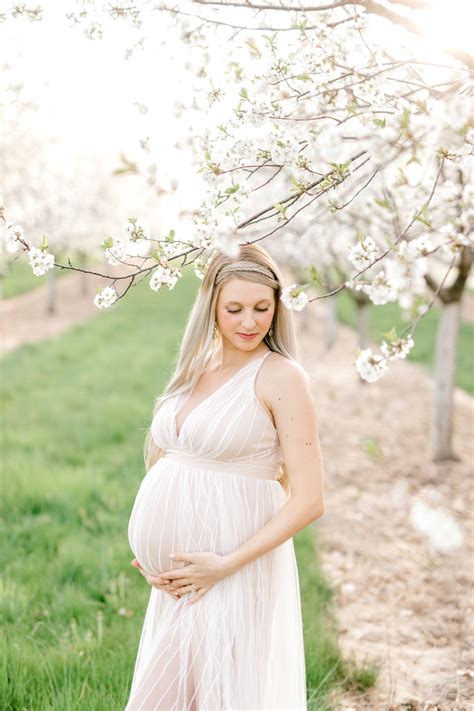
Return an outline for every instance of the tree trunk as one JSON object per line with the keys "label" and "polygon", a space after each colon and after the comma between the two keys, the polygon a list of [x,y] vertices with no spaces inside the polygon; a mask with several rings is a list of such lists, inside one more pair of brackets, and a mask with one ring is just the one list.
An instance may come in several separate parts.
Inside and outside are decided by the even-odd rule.
{"label": "tree trunk", "polygon": [[54,314],[56,311],[56,277],[54,273],[54,269],[49,269],[47,273],[48,294],[47,297],[47,314]]}
{"label": "tree trunk", "polygon": [[360,301],[356,301],[357,305],[357,322],[358,344],[361,349],[367,348],[369,343],[369,306],[367,302],[361,303]]}
{"label": "tree trunk", "polygon": [[332,346],[335,341],[337,326],[337,299],[333,296],[326,299],[326,313],[324,335],[325,350],[328,351]]}
{"label": "tree trunk", "polygon": [[443,305],[437,332],[435,359],[434,388],[434,397],[432,419],[432,441],[433,461],[444,461],[449,460],[460,461],[459,457],[455,454],[452,448],[453,400],[454,393],[461,301],[454,301]]}
{"label": "tree trunk", "polygon": [[[88,293],[88,280],[86,272],[81,272],[80,287],[80,292],[83,297],[86,297]],[[81,268],[85,269],[87,268],[86,261],[86,253],[81,250],[78,254],[79,259],[78,260]]]}

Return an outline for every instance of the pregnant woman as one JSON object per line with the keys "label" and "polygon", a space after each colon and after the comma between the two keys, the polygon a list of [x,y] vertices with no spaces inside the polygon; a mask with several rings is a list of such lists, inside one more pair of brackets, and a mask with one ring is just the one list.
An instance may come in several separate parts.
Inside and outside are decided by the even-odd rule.
{"label": "pregnant woman", "polygon": [[129,523],[129,541],[135,557],[133,564],[152,586],[126,711],[154,710],[193,711],[307,709],[304,647],[299,582],[292,536],[322,515],[324,508],[323,470],[315,409],[306,374],[296,357],[294,314],[279,301],[284,279],[271,256],[259,245],[242,245],[235,259],[217,251],[211,257],[184,332],[175,370],[163,394],[157,398],[145,448],[146,474],[138,492]]}

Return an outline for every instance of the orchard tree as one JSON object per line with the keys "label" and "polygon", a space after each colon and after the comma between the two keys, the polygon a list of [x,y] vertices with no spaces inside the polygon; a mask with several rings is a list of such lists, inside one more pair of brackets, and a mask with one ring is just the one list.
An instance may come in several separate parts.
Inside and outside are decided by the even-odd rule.
{"label": "orchard tree", "polygon": [[[436,301],[446,304],[458,303],[473,259],[472,210],[470,206],[474,133],[470,99],[473,58],[458,47],[434,58],[419,46],[423,12],[429,12],[429,4],[420,0],[386,2],[343,0],[318,4],[192,0],[176,4],[130,2],[104,5],[102,12],[88,2],[81,2],[67,17],[91,38],[101,39],[105,17],[129,21],[139,37],[128,53],[146,48],[145,26],[153,42],[153,28],[167,21],[166,35],[171,48],[179,37],[189,77],[188,93],[177,100],[176,113],[183,126],[182,146],[192,149],[195,170],[204,182],[199,201],[188,209],[188,224],[170,225],[167,235],[152,236],[138,220],[130,224],[126,235],[104,241],[105,256],[110,266],[125,260],[133,246],[149,247],[144,265],[112,280],[94,301],[101,308],[112,306],[138,280],[148,275],[151,289],[173,288],[186,265],[193,264],[198,276],[204,272],[209,254],[216,248],[234,256],[240,243],[260,242],[281,259],[285,238],[305,279],[286,288],[281,299],[286,307],[301,310],[313,301],[331,298],[344,288],[377,305],[397,301],[410,322],[400,335],[392,328],[376,353],[360,347],[355,364],[360,376],[371,383],[386,373],[389,360],[405,357],[413,345],[416,325]],[[451,408],[459,306],[442,310],[440,344],[448,337],[449,368],[437,367],[437,403],[434,421],[435,459],[453,456],[450,444]],[[137,137],[137,164],[147,164],[156,152],[152,133]],[[39,269],[53,268],[55,258],[42,248],[33,254]],[[306,292],[311,283],[319,289],[312,299]],[[24,249],[31,252],[26,238],[20,238]],[[159,102],[159,93],[148,101]]]}

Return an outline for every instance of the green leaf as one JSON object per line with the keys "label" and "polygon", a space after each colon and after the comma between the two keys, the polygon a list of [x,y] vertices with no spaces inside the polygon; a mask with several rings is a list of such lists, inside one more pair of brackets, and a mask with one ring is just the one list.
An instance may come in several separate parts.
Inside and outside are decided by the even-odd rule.
{"label": "green leaf", "polygon": [[320,277],[314,265],[311,265],[308,270],[311,278],[315,283],[321,286],[322,286],[322,282]]}
{"label": "green leaf", "polygon": [[380,457],[382,453],[382,451],[378,442],[376,439],[369,437],[365,437],[362,443],[362,449],[370,458],[374,459]]}
{"label": "green leaf", "polygon": [[390,342],[395,340],[398,338],[395,325],[393,326],[390,331],[386,332],[381,332],[384,337]]}
{"label": "green leaf", "polygon": [[262,55],[255,41],[252,37],[246,39],[246,43],[249,48],[250,52],[252,56],[260,58]]}
{"label": "green leaf", "polygon": [[286,210],[287,209],[283,204],[279,203],[274,203],[273,206],[276,210],[282,214],[282,216],[285,216]]}
{"label": "green leaf", "polygon": [[384,199],[375,198],[374,201],[377,204],[381,207],[391,210],[392,210],[392,206],[390,202],[388,200]]}
{"label": "green leaf", "polygon": [[425,203],[419,212],[415,217],[415,220],[420,222],[425,225],[429,227],[432,227],[431,221],[429,220],[428,213],[428,205],[426,204]]}
{"label": "green leaf", "polygon": [[400,122],[400,127],[405,130],[408,129],[410,121],[410,112],[408,109],[404,109]]}

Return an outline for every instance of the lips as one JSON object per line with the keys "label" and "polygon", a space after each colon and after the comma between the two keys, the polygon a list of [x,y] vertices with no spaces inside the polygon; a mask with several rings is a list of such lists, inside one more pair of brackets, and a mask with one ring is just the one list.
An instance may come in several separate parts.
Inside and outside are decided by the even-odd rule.
{"label": "lips", "polygon": [[238,333],[236,334],[242,337],[247,339],[257,336],[255,335],[259,335],[257,333],[251,334]]}

